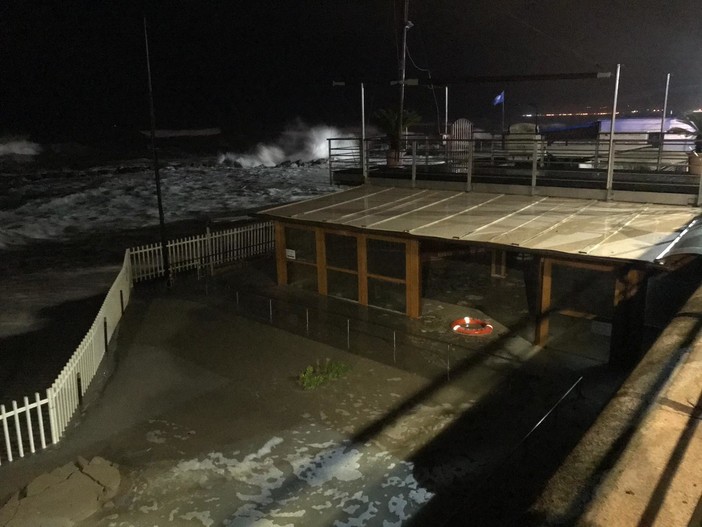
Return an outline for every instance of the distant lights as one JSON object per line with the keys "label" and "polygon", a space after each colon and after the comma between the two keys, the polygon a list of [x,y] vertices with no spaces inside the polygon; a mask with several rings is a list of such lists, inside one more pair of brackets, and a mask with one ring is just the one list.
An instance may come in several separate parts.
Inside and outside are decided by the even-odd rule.
{"label": "distant lights", "polygon": [[[611,116],[611,111],[605,110],[598,111],[561,112],[556,112],[540,113],[536,114],[532,113],[528,113],[522,114],[522,117],[528,118],[539,117],[551,117],[555,118],[562,117],[588,117]],[[659,108],[647,108],[645,109],[640,109],[621,111],[616,112],[617,115],[646,113],[662,113],[663,110]],[[693,113],[697,112],[702,113],[702,108],[694,110]]]}

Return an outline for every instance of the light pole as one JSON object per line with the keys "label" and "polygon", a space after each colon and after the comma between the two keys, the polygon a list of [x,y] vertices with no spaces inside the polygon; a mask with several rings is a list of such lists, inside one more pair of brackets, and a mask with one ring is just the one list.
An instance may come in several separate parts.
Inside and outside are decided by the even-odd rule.
{"label": "light pole", "polygon": [[166,237],[164,216],[161,191],[159,169],[158,156],[155,144],[155,114],[152,84],[149,48],[146,16],[143,19],[147,72],[149,99],[150,111],[151,137],[151,144],[153,160],[155,178],[161,242],[161,247],[166,283],[169,288],[172,284],[172,278]]}
{"label": "light pole", "polygon": [[398,137],[401,143],[403,130],[403,119],[404,105],[405,89],[406,67],[406,54],[407,32],[411,25],[408,19],[409,0],[404,0],[403,28],[402,45],[400,56],[399,75],[400,73],[400,106],[398,118]]}

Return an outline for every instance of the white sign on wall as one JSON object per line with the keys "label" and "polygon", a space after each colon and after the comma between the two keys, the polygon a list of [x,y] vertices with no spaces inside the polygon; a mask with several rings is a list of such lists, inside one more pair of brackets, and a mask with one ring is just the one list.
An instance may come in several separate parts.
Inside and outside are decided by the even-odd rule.
{"label": "white sign on wall", "polygon": [[292,249],[287,249],[286,247],[286,258],[291,260],[295,260],[296,258],[296,251]]}

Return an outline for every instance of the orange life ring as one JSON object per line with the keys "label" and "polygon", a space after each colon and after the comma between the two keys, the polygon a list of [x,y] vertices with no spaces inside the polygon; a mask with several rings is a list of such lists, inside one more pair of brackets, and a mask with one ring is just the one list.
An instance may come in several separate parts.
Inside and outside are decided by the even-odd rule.
{"label": "orange life ring", "polygon": [[463,335],[486,335],[491,334],[493,330],[493,326],[485,321],[480,319],[469,317],[463,317],[452,322],[451,326],[454,332]]}

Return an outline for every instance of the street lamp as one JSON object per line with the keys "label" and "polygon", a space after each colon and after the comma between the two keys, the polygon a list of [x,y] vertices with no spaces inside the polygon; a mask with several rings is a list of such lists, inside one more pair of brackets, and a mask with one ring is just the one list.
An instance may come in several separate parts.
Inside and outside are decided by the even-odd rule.
{"label": "street lamp", "polygon": [[153,160],[155,178],[160,230],[162,256],[167,287],[172,286],[172,281],[169,257],[165,229],[165,224],[160,182],[158,157],[155,142],[155,114],[152,85],[148,37],[146,17],[144,16],[143,20],[144,28],[145,45],[148,85],[150,110],[151,132],[151,144]]}

